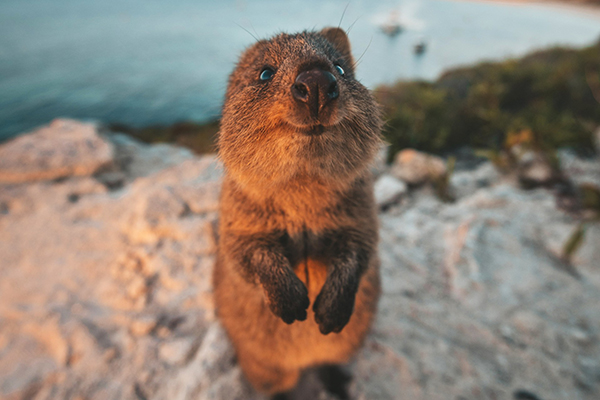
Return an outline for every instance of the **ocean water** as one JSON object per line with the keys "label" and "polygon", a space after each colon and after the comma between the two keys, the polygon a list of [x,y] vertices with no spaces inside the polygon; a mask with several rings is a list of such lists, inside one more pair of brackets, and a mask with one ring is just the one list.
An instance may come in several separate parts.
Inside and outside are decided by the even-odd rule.
{"label": "ocean water", "polygon": [[[600,20],[597,15],[549,6],[438,0],[371,1],[361,0],[260,0],[254,1],[156,0],[1,0],[0,5],[0,140],[31,129],[56,117],[66,117],[124,123],[135,126],[172,123],[183,120],[203,121],[218,116],[228,77],[240,52],[257,38],[264,38],[281,31],[291,32],[339,25],[348,30],[355,56],[360,58],[357,74],[360,80],[369,87],[402,79],[434,79],[445,69],[484,60],[495,60],[521,55],[529,51],[558,44],[580,46],[589,44],[600,38]],[[379,26],[390,18],[394,12],[406,29],[398,37],[390,38],[381,33]],[[428,45],[426,53],[420,57],[413,55],[413,45],[423,39]]]}

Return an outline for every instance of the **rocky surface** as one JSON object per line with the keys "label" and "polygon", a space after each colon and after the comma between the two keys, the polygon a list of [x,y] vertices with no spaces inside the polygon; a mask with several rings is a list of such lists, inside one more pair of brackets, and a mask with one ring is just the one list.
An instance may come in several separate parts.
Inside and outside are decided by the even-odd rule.
{"label": "rocky surface", "polygon": [[55,120],[52,124],[41,128],[29,135],[23,135],[0,147],[0,183],[16,183],[55,179],[70,176],[84,176],[92,174],[112,161],[112,146],[98,137],[94,124],[86,124],[70,120]]}
{"label": "rocky surface", "polygon": [[451,175],[450,180],[451,191],[456,197],[461,198],[472,195],[480,189],[483,188],[488,187],[500,181],[501,175],[491,163],[487,162],[478,166],[473,169],[456,171]]}
{"label": "rocky surface", "polygon": [[445,175],[447,171],[445,162],[441,158],[416,151],[412,149],[407,149],[401,151],[396,154],[393,165],[390,171],[391,175],[411,185],[419,185],[429,181],[435,181]]}
{"label": "rocky surface", "polygon": [[[122,136],[99,136],[94,129],[94,141],[113,149],[111,165],[59,179],[0,185],[0,399],[263,399],[246,384],[227,338],[215,318],[210,281],[214,260],[216,215],[221,167],[213,156],[197,158],[178,148],[147,146]],[[353,375],[350,387],[352,399],[598,399],[600,390],[600,226],[589,223],[583,243],[568,263],[561,259],[563,245],[580,221],[556,207],[553,193],[546,189],[522,191],[485,164],[475,170],[458,172],[450,179],[458,201],[448,203],[438,200],[426,186],[390,200],[380,217],[383,290],[377,321],[361,352],[349,367]],[[565,172],[578,171],[579,176],[600,177],[599,160],[580,160],[566,152],[561,158],[570,160]],[[308,373],[295,397],[300,398],[333,399],[314,383],[310,396],[305,394],[315,379]],[[37,152],[35,136],[31,134],[29,154]]]}
{"label": "rocky surface", "polygon": [[386,207],[399,201],[403,195],[405,195],[408,191],[407,183],[387,174],[383,174],[374,182],[374,194],[376,202],[380,207]]}

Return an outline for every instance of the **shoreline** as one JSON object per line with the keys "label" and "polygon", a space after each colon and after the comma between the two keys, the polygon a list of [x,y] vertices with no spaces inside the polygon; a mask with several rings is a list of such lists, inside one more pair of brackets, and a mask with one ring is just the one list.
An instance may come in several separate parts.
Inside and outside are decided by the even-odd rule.
{"label": "shoreline", "polygon": [[[123,89],[111,75],[107,75],[102,66],[92,73],[97,78],[86,82],[84,70],[71,67],[88,61],[68,62],[51,80],[43,68],[32,78],[20,85],[21,77],[10,78],[10,89],[3,97],[8,99],[0,128],[0,144],[60,116],[67,116],[97,120],[105,124],[130,125],[129,130],[150,130],[159,125],[170,126],[188,121],[201,125],[210,122],[220,108],[225,83],[215,90],[211,85],[222,74],[211,67],[203,68],[203,62],[193,75],[180,65],[157,63],[156,68],[171,69],[176,72],[158,80],[153,68],[135,74],[136,78],[130,81],[129,74],[140,66],[119,54],[103,64],[112,62],[123,69]],[[436,32],[423,38],[432,43],[429,56],[415,58],[408,42],[419,40],[416,34],[402,39],[407,45],[389,44],[386,38],[372,46],[366,44],[367,35],[361,36],[366,52],[371,46],[362,68],[369,72],[360,78],[375,76],[368,85],[372,89],[395,81],[418,80],[435,81],[449,70],[471,66],[481,62],[494,62],[509,58],[518,58],[530,52],[547,49],[549,45],[537,43],[551,42],[550,46],[570,47],[575,48],[592,44],[600,39],[597,27],[600,22],[600,4],[550,0],[452,0],[460,3],[454,6],[441,4],[427,8],[428,15],[436,16],[440,9],[469,10],[469,20],[457,20],[448,34],[437,39]],[[499,32],[506,31],[501,46],[492,46],[497,41],[493,35],[478,37],[462,33],[489,29],[488,23],[476,20],[496,21],[492,28]],[[29,95],[26,89],[29,84],[34,88],[49,88],[44,108],[36,97]],[[203,90],[189,91],[179,86],[180,80],[169,76],[186,76]],[[461,35],[452,43],[460,49],[446,51],[443,39],[449,38],[451,34]],[[551,15],[553,21],[560,22],[561,16],[569,22],[565,30],[555,29],[558,23],[546,21],[545,15]],[[59,51],[45,53],[49,64],[63,65],[59,59],[52,61]],[[573,36],[574,43],[570,43],[570,33],[582,26],[582,35]],[[33,72],[38,64],[23,61]],[[512,29],[511,18],[523,21]],[[479,7],[474,4],[487,2],[491,7]],[[80,84],[73,86],[72,80],[78,76]],[[505,20],[494,18],[497,11]],[[60,72],[69,68],[72,75]],[[543,29],[538,29],[535,21],[539,21]],[[436,40],[442,43],[436,51]],[[159,95],[145,95],[156,91]],[[72,86],[78,90],[66,91]]]}
{"label": "shoreline", "polygon": [[492,3],[509,6],[528,6],[530,5],[534,6],[561,9],[571,13],[581,15],[595,19],[600,20],[600,3],[598,4],[579,2],[560,1],[554,0],[449,0],[452,1],[464,2],[483,3]]}

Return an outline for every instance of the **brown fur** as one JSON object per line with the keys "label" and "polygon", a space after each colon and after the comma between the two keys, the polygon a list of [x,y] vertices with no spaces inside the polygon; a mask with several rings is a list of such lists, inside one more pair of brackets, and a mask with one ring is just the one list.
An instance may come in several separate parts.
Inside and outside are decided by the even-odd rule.
{"label": "brown fur", "polygon": [[[226,167],[221,199],[218,260],[214,275],[215,293],[218,314],[234,345],[241,366],[248,379],[258,390],[268,393],[282,392],[295,386],[302,369],[323,364],[346,363],[360,346],[373,320],[379,293],[379,270],[376,249],[378,240],[376,215],[368,166],[375,154],[380,138],[381,121],[378,107],[370,94],[354,77],[354,66],[346,33],[336,27],[317,32],[305,32],[293,35],[283,34],[258,42],[245,51],[230,78],[224,107],[219,140],[219,153]],[[321,107],[318,115],[310,112],[289,93],[300,72],[316,68],[336,75],[340,97]],[[265,65],[271,67],[275,73],[272,79],[265,81],[258,79]],[[317,134],[310,130],[318,125],[323,133]],[[345,70],[344,76],[336,70],[335,63]]]}

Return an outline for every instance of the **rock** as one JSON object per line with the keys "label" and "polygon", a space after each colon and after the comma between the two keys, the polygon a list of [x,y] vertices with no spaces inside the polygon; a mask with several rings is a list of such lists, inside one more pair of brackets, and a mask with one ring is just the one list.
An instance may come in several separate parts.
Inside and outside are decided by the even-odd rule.
{"label": "rock", "polygon": [[112,162],[113,152],[113,147],[99,136],[95,125],[71,120],[57,119],[49,125],[27,134],[18,137],[0,146],[0,183],[17,183],[55,179],[70,176],[85,176],[90,175]]}
{"label": "rock", "polygon": [[557,176],[557,172],[549,163],[544,155],[538,152],[532,151],[528,151],[519,157],[517,168],[518,177],[520,182],[527,187],[534,187],[548,184],[554,181]]}
{"label": "rock", "polygon": [[412,149],[407,149],[396,154],[390,173],[395,177],[409,184],[416,185],[436,180],[442,177],[446,172],[446,167],[445,163],[441,158],[416,151]]}
{"label": "rock", "polygon": [[557,153],[562,173],[566,175],[569,179],[578,185],[582,185],[589,184],[600,188],[600,162],[598,158],[579,158],[572,150],[564,149],[559,149]]}
{"label": "rock", "polygon": [[450,182],[452,193],[458,198],[469,196],[473,194],[478,190],[482,188],[488,187],[500,181],[501,177],[500,174],[491,162],[482,163],[473,170],[468,170],[456,171],[451,175]]}
{"label": "rock", "polygon": [[599,158],[600,156],[600,126],[598,126],[593,134],[593,141],[597,155]]}
{"label": "rock", "polygon": [[[215,315],[211,282],[216,246],[215,228],[222,167],[214,156],[189,157],[175,148],[159,150],[174,157],[159,166],[152,146],[134,144],[128,148],[130,160],[115,163],[113,173],[122,173],[117,191],[99,177],[72,177],[56,182],[40,181],[1,187],[0,194],[0,272],[0,398],[12,399],[33,398],[40,400],[75,398],[88,399],[266,399],[251,388],[236,362],[234,351]],[[557,208],[552,192],[541,188],[525,191],[501,179],[488,162],[471,171],[457,171],[451,180],[460,197],[453,203],[445,203],[425,191],[414,192],[399,206],[380,213],[380,247],[382,294],[375,326],[351,364],[350,399],[439,399],[520,397],[596,399],[600,397],[600,311],[598,303],[600,288],[600,225],[588,222],[584,239],[568,265],[560,258],[562,247],[580,221]],[[291,398],[335,399],[319,385],[314,371],[308,372]],[[566,153],[565,173],[595,179],[597,160],[585,160]],[[384,173],[375,184],[380,205],[397,196],[403,183]]]}
{"label": "rock", "polygon": [[[596,246],[600,225],[590,225],[589,235],[574,262],[582,278],[574,278],[555,254],[547,235],[575,228],[579,222],[556,208],[552,192],[540,189],[524,192],[506,183],[482,188],[452,204],[416,202],[397,213],[391,211],[380,218],[383,295],[379,308],[380,317],[374,329],[377,346],[366,346],[355,367],[359,375],[369,376],[368,384],[357,379],[359,389],[356,398],[444,398],[471,398],[474,393],[511,393],[527,387],[535,387],[539,398],[554,398],[559,391],[560,397],[592,399],[600,393],[600,384],[592,379],[591,369],[576,362],[579,357],[600,359],[600,344],[586,333],[600,328],[600,312],[593,304],[600,287],[600,272],[590,257],[600,257],[600,250]],[[390,388],[391,375],[402,384]],[[418,383],[423,375],[427,376],[427,386]]]}
{"label": "rock", "polygon": [[[205,335],[196,354],[184,368],[179,369],[175,375],[167,383],[158,394],[158,398],[162,399],[183,400],[197,398],[224,399],[260,399],[244,379],[240,372],[240,367],[235,364],[235,358],[232,346],[228,341],[226,334],[219,324],[213,324]],[[224,382],[229,389],[224,392]]]}
{"label": "rock", "polygon": [[165,144],[158,144],[150,145],[139,141],[127,135],[118,133],[114,133],[107,136],[115,148],[115,163],[119,166],[119,170],[123,171],[129,181],[152,174],[194,158],[193,154],[189,149]]}
{"label": "rock", "polygon": [[193,356],[194,344],[193,338],[183,338],[167,342],[161,345],[159,349],[159,356],[161,360],[167,363],[172,365],[183,364],[189,357]]}
{"label": "rock", "polygon": [[[92,177],[70,178],[57,182],[38,182],[7,186],[0,190],[0,203],[6,204],[6,213],[0,214],[0,346],[0,397],[23,398],[39,392],[42,399],[82,397],[87,398],[136,398],[133,389],[142,376],[149,376],[150,393],[166,384],[171,373],[169,360],[180,366],[176,349],[189,340],[195,343],[214,321],[210,281],[215,249],[213,227],[219,188],[220,169],[213,156],[203,158],[192,158],[162,168],[150,175],[133,179],[129,175],[119,192],[111,192]],[[182,342],[159,351],[162,341],[173,342],[175,331]],[[54,379],[57,370],[66,371],[61,379]],[[206,203],[188,205],[187,200]]]}
{"label": "rock", "polygon": [[[56,366],[51,359],[39,357],[33,360],[26,360],[30,362],[23,362],[24,360],[19,363],[15,364],[15,369],[2,377],[2,384],[0,391],[4,398],[16,395],[19,393],[26,393],[30,391],[36,392],[40,389],[47,378],[56,372]],[[14,399],[23,398],[15,396]]]}
{"label": "rock", "polygon": [[61,332],[57,317],[49,319],[40,325],[32,323],[24,326],[24,331],[28,333],[46,347],[47,352],[54,358],[57,365],[66,365],[68,361],[69,346]]}
{"label": "rock", "polygon": [[380,207],[384,207],[394,203],[403,195],[407,192],[407,186],[404,182],[397,179],[390,175],[384,174],[377,179],[374,186],[374,191],[376,203]]}

